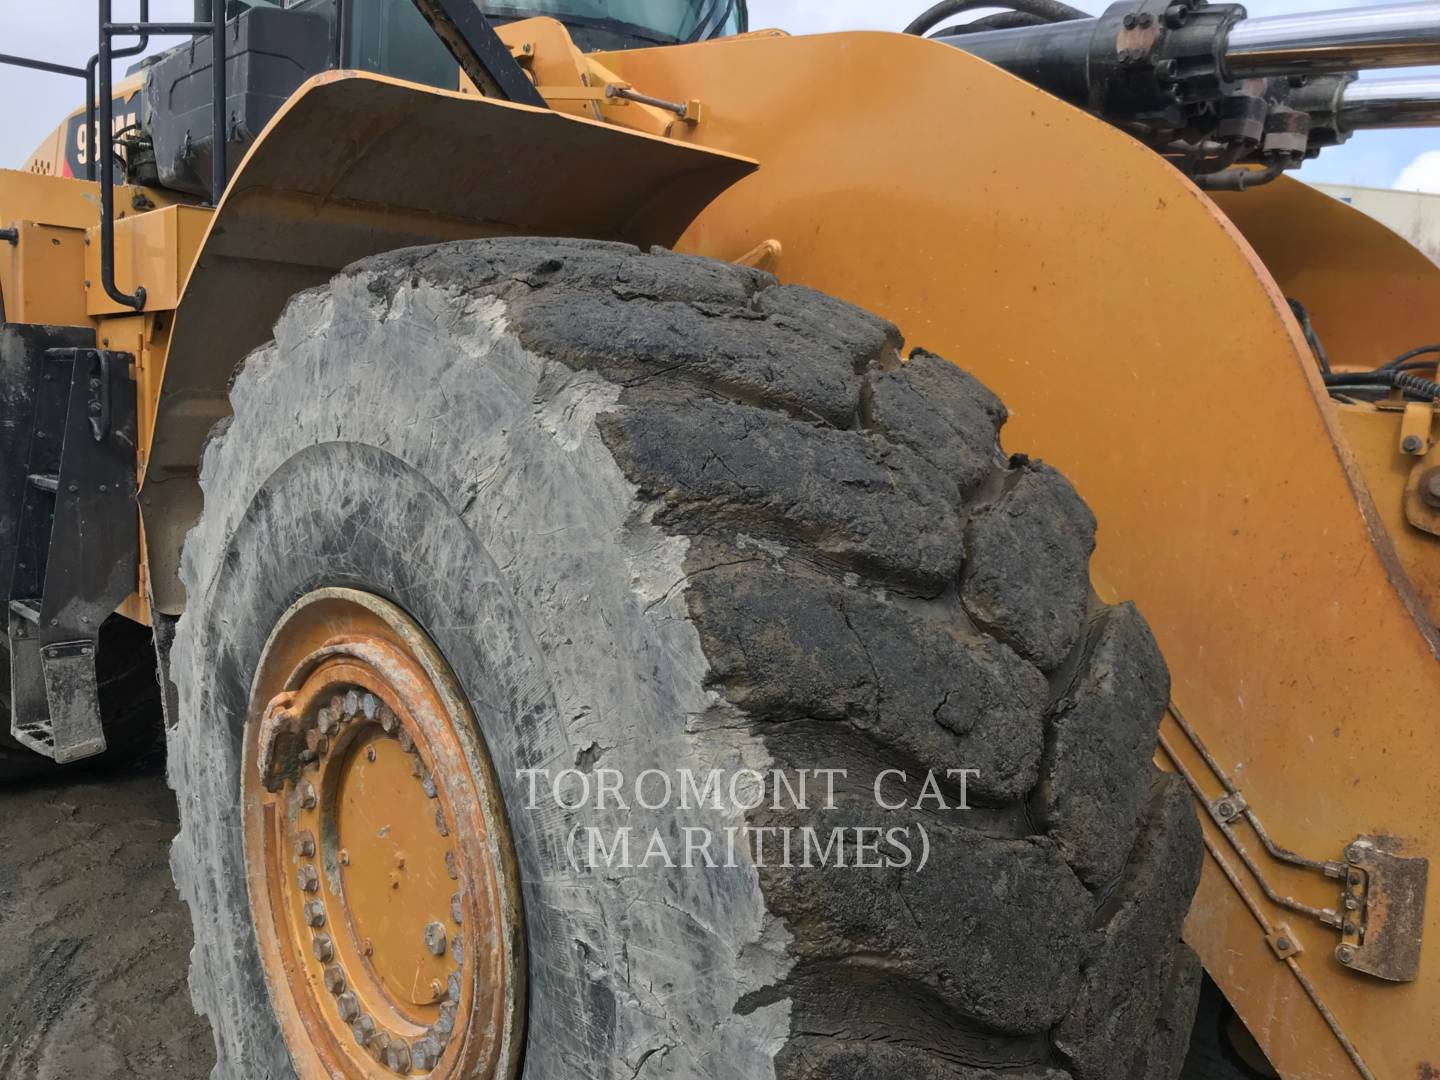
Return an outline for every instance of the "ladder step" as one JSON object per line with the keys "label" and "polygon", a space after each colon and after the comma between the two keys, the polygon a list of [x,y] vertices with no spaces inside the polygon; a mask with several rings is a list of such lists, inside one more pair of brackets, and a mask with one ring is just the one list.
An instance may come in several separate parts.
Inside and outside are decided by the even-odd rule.
{"label": "ladder step", "polygon": [[10,611],[21,616],[30,622],[38,624],[40,620],[41,605],[39,600],[12,600],[9,604]]}
{"label": "ladder step", "polygon": [[58,492],[58,483],[59,477],[55,474],[30,474],[28,480],[31,485],[39,489],[53,493]]}

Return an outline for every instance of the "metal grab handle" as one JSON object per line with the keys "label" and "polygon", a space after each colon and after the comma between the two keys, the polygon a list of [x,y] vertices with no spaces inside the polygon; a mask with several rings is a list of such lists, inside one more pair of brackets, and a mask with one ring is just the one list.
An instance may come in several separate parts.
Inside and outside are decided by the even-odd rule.
{"label": "metal grab handle", "polygon": [[[132,55],[144,48],[150,35],[168,36],[209,34],[212,45],[213,140],[211,206],[218,206],[228,179],[226,144],[226,85],[225,0],[211,0],[210,22],[176,23],[149,23],[149,0],[141,0],[141,22],[121,23],[112,22],[112,0],[99,0],[98,50],[95,59],[99,88],[99,129],[91,157],[92,176],[97,159],[106,165],[97,171],[100,188],[100,276],[103,289],[113,302],[143,311],[147,291],[140,284],[133,294],[121,291],[115,283],[115,256],[114,179],[111,159],[114,152],[113,80],[112,61],[118,56]],[[141,44],[118,52],[112,49],[114,36],[141,36]]]}

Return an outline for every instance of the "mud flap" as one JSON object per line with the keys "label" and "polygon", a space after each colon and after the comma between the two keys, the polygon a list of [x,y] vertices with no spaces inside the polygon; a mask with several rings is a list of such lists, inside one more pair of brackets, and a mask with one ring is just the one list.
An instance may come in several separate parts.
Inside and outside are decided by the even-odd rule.
{"label": "mud flap", "polygon": [[11,734],[23,745],[62,764],[105,750],[95,666],[100,625],[135,587],[138,563],[138,525],[135,501],[135,396],[127,354],[96,349],[92,330],[10,324],[0,329],[0,451],[10,468],[0,481],[0,568],[8,569],[7,634],[11,664]]}

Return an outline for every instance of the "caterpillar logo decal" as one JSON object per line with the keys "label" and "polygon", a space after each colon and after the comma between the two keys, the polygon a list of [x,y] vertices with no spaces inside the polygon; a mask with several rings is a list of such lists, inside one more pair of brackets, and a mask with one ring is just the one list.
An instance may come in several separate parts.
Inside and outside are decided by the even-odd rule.
{"label": "caterpillar logo decal", "polygon": [[[88,132],[83,111],[69,118],[65,143],[65,157],[62,175],[73,178],[86,177],[93,147],[98,140],[98,109],[96,132]],[[141,106],[142,91],[138,88],[125,97],[114,97],[113,102],[113,132],[117,134],[138,124]],[[117,171],[117,182],[124,178]]]}

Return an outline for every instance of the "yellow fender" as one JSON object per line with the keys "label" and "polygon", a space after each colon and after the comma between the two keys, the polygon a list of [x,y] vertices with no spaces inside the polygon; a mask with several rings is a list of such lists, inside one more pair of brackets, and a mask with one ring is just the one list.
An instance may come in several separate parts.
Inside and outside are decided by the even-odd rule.
{"label": "yellow fender", "polygon": [[[683,251],[762,262],[784,279],[825,290],[894,319],[910,340],[969,368],[1009,402],[1013,443],[1039,449],[1074,480],[1102,523],[1093,570],[1108,599],[1135,599],[1151,622],[1172,666],[1176,710],[1163,726],[1163,765],[1189,774],[1200,797],[1209,857],[1186,935],[1281,1072],[1310,1079],[1411,1075],[1440,1038],[1440,904],[1428,906],[1418,982],[1381,982],[1337,962],[1338,932],[1270,898],[1335,908],[1337,882],[1267,855],[1248,821],[1220,826],[1218,768],[1233,780],[1278,846],[1334,861],[1357,834],[1384,835],[1414,856],[1440,853],[1440,820],[1427,810],[1440,778],[1433,733],[1440,691],[1435,632],[1395,564],[1377,513],[1276,279],[1233,223],[1166,163],[1123,134],[950,47],[900,35],[857,33],[798,39],[766,33],[698,45],[605,55],[600,61],[647,95],[704,104],[703,122],[653,146],[568,116],[518,122],[516,107],[337,74],[310,84],[256,145],[220,211],[179,309],[145,492],[191,491],[200,437],[223,407],[229,365],[263,337],[284,296],[367,251],[498,230],[661,239],[666,229],[634,227],[664,211]],[[178,606],[169,566],[189,514],[182,496],[145,510],[157,595]],[[1213,756],[1207,763],[1179,722],[1182,715]],[[155,530],[163,532],[172,554],[155,555]]]}

